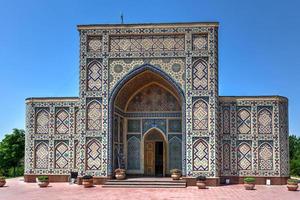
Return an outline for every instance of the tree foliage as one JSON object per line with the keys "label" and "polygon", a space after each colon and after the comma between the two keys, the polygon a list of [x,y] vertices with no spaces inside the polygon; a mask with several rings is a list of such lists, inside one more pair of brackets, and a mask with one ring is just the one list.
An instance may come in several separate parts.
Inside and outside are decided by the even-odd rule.
{"label": "tree foliage", "polygon": [[13,176],[20,175],[20,166],[22,169],[24,165],[24,161],[25,139],[25,131],[21,129],[13,129],[13,132],[10,134],[6,134],[4,138],[0,143],[0,173],[1,173],[7,176]]}
{"label": "tree foliage", "polygon": [[298,137],[294,135],[290,135],[289,138],[289,146],[290,164],[290,174],[293,175],[300,176],[300,137]]}

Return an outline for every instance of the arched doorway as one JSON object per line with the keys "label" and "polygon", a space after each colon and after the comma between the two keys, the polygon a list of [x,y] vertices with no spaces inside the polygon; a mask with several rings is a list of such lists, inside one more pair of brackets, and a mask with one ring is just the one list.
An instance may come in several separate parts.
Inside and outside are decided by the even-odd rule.
{"label": "arched doorway", "polygon": [[164,133],[155,128],[153,128],[148,131],[144,136],[144,167],[144,175],[147,176],[158,176],[158,177],[167,175],[166,174],[167,158],[167,141],[165,138]]}
{"label": "arched doorway", "polygon": [[[175,168],[181,169],[184,158],[182,154],[184,135],[184,123],[182,111],[184,108],[184,100],[183,93],[179,86],[166,74],[154,66],[147,65],[137,68],[122,79],[118,83],[112,91],[109,101],[109,153],[110,151],[108,162],[109,174],[113,174],[113,170],[119,167],[127,169],[127,174],[140,175],[164,175],[168,174],[170,169]],[[145,159],[149,158],[145,154],[145,141],[151,143],[151,137],[156,136],[161,139],[158,141],[152,141],[154,158],[157,162],[157,172],[154,167],[149,174],[145,169]],[[155,159],[155,147],[158,153],[162,151],[165,153],[157,154]],[[172,157],[172,162],[168,161],[169,157]],[[175,151],[174,155],[169,153]]]}

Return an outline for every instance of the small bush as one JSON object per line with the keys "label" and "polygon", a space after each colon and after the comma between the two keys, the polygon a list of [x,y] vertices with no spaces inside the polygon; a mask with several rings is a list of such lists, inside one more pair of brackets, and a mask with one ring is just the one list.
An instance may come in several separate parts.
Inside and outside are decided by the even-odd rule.
{"label": "small bush", "polygon": [[181,170],[177,169],[174,169],[170,170],[170,172],[171,174],[176,173],[181,173]]}
{"label": "small bush", "polygon": [[255,180],[257,180],[253,177],[245,177],[244,180],[244,182],[249,183],[255,183]]}
{"label": "small bush", "polygon": [[94,177],[90,175],[86,175],[81,178],[83,179],[92,179]]}
{"label": "small bush", "polygon": [[288,179],[287,182],[289,184],[298,184],[298,180],[296,179]]}
{"label": "small bush", "polygon": [[198,181],[206,181],[206,177],[204,176],[199,176],[195,179]]}
{"label": "small bush", "polygon": [[0,180],[4,180],[6,178],[4,176],[0,176]]}
{"label": "small bush", "polygon": [[38,179],[40,182],[44,182],[49,180],[48,176],[38,176]]}

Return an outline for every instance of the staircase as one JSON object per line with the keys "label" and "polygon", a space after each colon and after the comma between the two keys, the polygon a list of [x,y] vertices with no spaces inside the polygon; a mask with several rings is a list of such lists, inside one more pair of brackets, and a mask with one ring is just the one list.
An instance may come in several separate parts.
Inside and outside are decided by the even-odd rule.
{"label": "staircase", "polygon": [[184,180],[173,180],[170,178],[154,178],[142,177],[140,178],[130,178],[123,180],[118,180],[112,179],[114,180],[109,180],[101,187],[106,188],[186,188],[186,181]]}

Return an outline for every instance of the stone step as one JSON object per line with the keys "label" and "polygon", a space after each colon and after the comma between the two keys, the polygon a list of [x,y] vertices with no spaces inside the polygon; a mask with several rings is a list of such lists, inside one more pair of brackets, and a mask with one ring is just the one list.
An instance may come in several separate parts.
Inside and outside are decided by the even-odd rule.
{"label": "stone step", "polygon": [[106,184],[101,187],[105,188],[186,188],[186,185],[106,185]]}
{"label": "stone step", "polygon": [[162,179],[141,178],[137,179],[133,179],[117,180],[109,180],[101,187],[108,188],[185,188],[186,186],[186,181],[184,180],[180,180]]}

